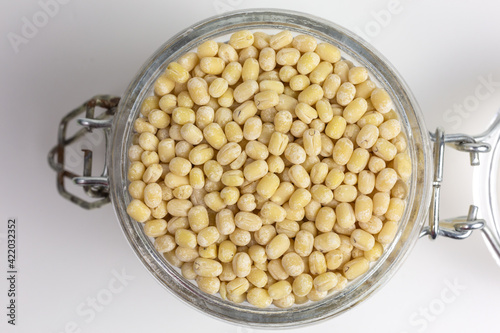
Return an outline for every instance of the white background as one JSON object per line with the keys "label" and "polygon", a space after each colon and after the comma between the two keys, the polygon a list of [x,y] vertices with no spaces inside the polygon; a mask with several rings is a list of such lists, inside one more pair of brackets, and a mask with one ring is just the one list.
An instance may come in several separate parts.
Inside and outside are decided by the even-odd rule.
{"label": "white background", "polygon": [[[182,331],[223,332],[257,332],[217,321],[190,308],[159,286],[135,257],[121,233],[111,206],[92,211],[85,211],[59,196],[55,187],[55,175],[46,162],[47,151],[55,144],[57,125],[63,115],[97,93],[121,94],[143,62],[164,42],[177,32],[198,21],[227,10],[269,6],[296,10],[317,15],[364,34],[367,40],[387,57],[407,81],[421,106],[429,130],[441,125],[449,132],[479,133],[488,123],[500,105],[500,88],[498,83],[476,104],[476,90],[487,91],[478,78],[500,81],[499,2],[455,1],[400,1],[396,13],[387,15],[390,1],[273,1],[245,0],[121,1],[73,0],[64,5],[37,30],[16,47],[8,40],[14,34],[23,37],[24,19],[32,23],[43,7],[35,0],[0,2],[0,29],[1,173],[2,179],[0,207],[0,267],[6,271],[6,223],[10,216],[18,219],[18,315],[16,328],[6,324],[7,286],[4,273],[0,274],[0,332],[177,332]],[[323,331],[353,332],[370,330],[376,332],[498,332],[498,315],[500,308],[500,270],[486,249],[479,233],[464,241],[420,239],[402,267],[388,284],[367,301],[337,318],[296,332]],[[443,217],[465,214],[472,199],[468,155],[449,152],[447,156],[442,208]],[[133,278],[98,311],[93,313],[85,302],[99,294],[104,295],[114,279],[114,273],[123,271]],[[447,290],[449,283],[457,283],[462,287],[453,294]],[[464,113],[460,114],[451,108],[465,103]],[[432,316],[427,319],[418,313],[426,308]],[[441,302],[443,292],[448,303]],[[78,308],[87,312],[77,314]]]}

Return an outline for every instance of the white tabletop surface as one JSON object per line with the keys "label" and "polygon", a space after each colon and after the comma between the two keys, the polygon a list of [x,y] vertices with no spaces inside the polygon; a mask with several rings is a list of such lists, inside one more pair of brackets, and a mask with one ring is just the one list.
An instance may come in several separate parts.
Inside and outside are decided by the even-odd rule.
{"label": "white tabletop surface", "polygon": [[[8,284],[5,278],[0,279],[0,332],[259,332],[221,322],[198,312],[178,300],[159,285],[136,258],[123,236],[110,205],[98,210],[86,211],[59,196],[55,187],[55,175],[46,162],[47,151],[55,144],[57,125],[62,116],[95,94],[106,93],[120,95],[144,61],[165,41],[177,32],[198,21],[228,10],[263,7],[287,8],[320,16],[361,34],[399,70],[420,103],[429,130],[441,125],[449,132],[480,133],[500,106],[500,23],[498,2],[407,0],[350,1],[274,1],[248,0],[168,1],[26,0],[0,2],[1,38],[0,74],[2,183],[0,206],[0,266],[6,276],[7,219],[16,217],[18,229],[17,326],[7,325],[6,309]],[[476,233],[465,241],[421,239],[396,275],[370,299],[339,317],[311,327],[299,328],[295,332],[323,331],[350,332],[498,332],[498,316],[500,308],[500,270],[488,252],[480,235]],[[465,214],[471,201],[471,171],[467,155],[448,151],[443,188],[442,217]]]}

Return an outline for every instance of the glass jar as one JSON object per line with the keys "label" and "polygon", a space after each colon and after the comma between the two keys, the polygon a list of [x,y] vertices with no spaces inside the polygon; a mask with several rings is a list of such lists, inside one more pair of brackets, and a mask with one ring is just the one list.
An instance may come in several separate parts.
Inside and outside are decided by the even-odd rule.
{"label": "glass jar", "polygon": [[[65,117],[61,123],[59,134],[59,143],[49,154],[50,165],[58,172],[58,187],[61,194],[85,208],[94,208],[111,201],[125,236],[142,263],[159,282],[181,300],[211,316],[242,325],[270,328],[296,327],[333,317],[346,311],[364,300],[386,283],[404,261],[419,237],[428,235],[433,239],[440,235],[455,238],[467,238],[474,229],[483,229],[494,251],[499,252],[498,230],[485,225],[484,220],[477,219],[477,207],[472,205],[468,217],[439,222],[439,194],[445,143],[454,145],[457,149],[471,153],[472,164],[478,163],[478,155],[490,151],[490,144],[484,140],[468,136],[446,135],[439,128],[434,135],[427,132],[419,107],[408,87],[387,60],[364,41],[346,29],[323,19],[300,13],[283,10],[266,10],[237,11],[210,18],[194,25],[177,34],[158,49],[141,68],[120,99],[107,96],[97,96]],[[227,41],[231,33],[242,29],[257,30],[271,33],[281,30],[288,30],[297,34],[308,34],[339,47],[345,59],[368,69],[372,79],[389,93],[400,116],[403,131],[408,140],[408,152],[411,158],[413,170],[408,186],[407,206],[394,241],[387,247],[383,255],[362,277],[350,282],[345,289],[317,302],[312,302],[283,309],[273,307],[261,309],[245,304],[236,304],[203,292],[196,286],[182,277],[179,271],[168,264],[164,257],[155,250],[152,241],[144,234],[142,225],[131,219],[125,211],[130,198],[127,189],[128,148],[132,143],[133,121],[137,118],[143,99],[150,95],[156,78],[163,72],[167,64],[207,40]],[[107,149],[104,171],[100,177],[91,176],[92,154],[87,151],[85,155],[83,176],[78,176],[64,169],[64,146],[85,135],[86,128],[70,138],[65,138],[68,122],[86,112],[86,117],[78,122],[88,129],[105,129]],[[91,202],[69,193],[64,184],[64,178],[70,178],[84,187],[86,193],[99,200]],[[97,105],[108,110],[99,117],[94,118],[94,109]],[[483,170],[478,181],[487,182]],[[478,198],[484,199],[485,191],[479,191]],[[494,131],[496,143],[500,130]],[[497,170],[497,165],[492,162],[492,166]]]}

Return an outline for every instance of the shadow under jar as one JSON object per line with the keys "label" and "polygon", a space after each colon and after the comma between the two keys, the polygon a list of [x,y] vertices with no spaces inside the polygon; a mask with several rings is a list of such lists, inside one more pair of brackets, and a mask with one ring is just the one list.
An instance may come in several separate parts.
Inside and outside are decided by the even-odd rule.
{"label": "shadow under jar", "polygon": [[[408,87],[388,62],[368,44],[344,28],[323,19],[292,11],[265,9],[233,12],[210,18],[192,26],[173,37],[158,49],[142,67],[119,100],[100,96],[74,111],[61,122],[58,145],[49,153],[49,162],[58,173],[58,189],[62,195],[85,208],[94,208],[111,200],[124,234],[137,256],[158,282],[180,299],[195,308],[213,317],[237,324],[265,328],[295,327],[318,322],[341,314],[366,299],[388,281],[404,261],[419,237],[429,234],[433,239],[440,235],[456,238],[467,238],[472,230],[484,227],[484,221],[476,219],[477,210],[472,209],[468,217],[450,221],[461,223],[460,228],[440,228],[439,217],[439,186],[441,181],[444,144],[452,142],[458,147],[464,142],[475,139],[471,137],[446,136],[440,129],[433,135],[429,135],[419,108]],[[261,309],[246,303],[237,304],[223,299],[218,295],[210,295],[203,292],[194,284],[185,279],[177,268],[171,266],[162,255],[155,250],[153,243],[143,230],[143,225],[130,218],[126,210],[131,198],[127,190],[128,150],[132,143],[134,121],[139,115],[142,101],[152,94],[154,83],[163,72],[168,64],[208,40],[227,42],[231,34],[242,29],[253,31],[262,31],[271,34],[287,29],[294,34],[306,34],[314,37],[319,41],[333,44],[342,52],[343,58],[367,69],[371,80],[388,92],[398,113],[402,129],[408,143],[407,152],[411,159],[412,173],[408,183],[408,194],[405,211],[394,239],[385,249],[383,254],[365,274],[352,281],[341,291],[333,293],[320,301],[310,302],[285,309],[270,307]],[[107,140],[107,151],[105,169],[101,177],[92,177],[90,167],[85,167],[82,178],[64,169],[64,147],[71,139],[65,139],[65,129],[69,118],[77,116],[84,112],[88,118],[79,120],[80,124],[89,128],[104,128]],[[97,203],[89,203],[68,193],[64,186],[64,178],[71,178],[94,197],[101,198]],[[92,119],[95,105],[106,107],[109,112],[99,119]],[[424,226],[430,211],[430,227]],[[498,252],[499,246],[490,240],[493,249]],[[461,149],[471,153],[471,164],[474,151]],[[86,152],[86,163],[91,156]],[[483,151],[489,151],[485,144]],[[498,236],[493,232],[493,239]]]}

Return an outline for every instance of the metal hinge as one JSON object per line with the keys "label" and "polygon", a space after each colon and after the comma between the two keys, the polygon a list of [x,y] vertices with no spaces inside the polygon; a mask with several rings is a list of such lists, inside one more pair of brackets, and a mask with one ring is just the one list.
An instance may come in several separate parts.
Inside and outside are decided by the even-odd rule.
{"label": "metal hinge", "polygon": [[462,216],[443,220],[439,220],[440,194],[441,185],[443,178],[444,153],[446,144],[454,148],[459,151],[468,152],[470,155],[470,163],[473,167],[479,165],[479,154],[490,152],[491,148],[490,143],[477,142],[473,137],[461,134],[457,134],[445,135],[443,128],[438,128],[435,133],[430,133],[431,139],[434,143],[434,173],[432,197],[429,218],[429,225],[423,228],[420,234],[420,238],[427,235],[432,239],[436,239],[439,235],[455,239],[463,239],[469,237],[473,231],[483,229],[485,225],[485,221],[477,218],[478,207],[474,205],[470,205],[467,216]]}
{"label": "metal hinge", "polygon": [[[49,164],[57,173],[57,187],[60,194],[67,199],[86,209],[91,209],[100,207],[110,201],[109,194],[109,185],[107,164],[105,160],[103,170],[99,176],[92,176],[92,162],[93,152],[89,149],[81,149],[84,153],[83,160],[83,171],[81,176],[66,168],[66,150],[69,146],[82,139],[89,133],[96,129],[100,129],[104,131],[106,150],[107,151],[110,134],[111,130],[112,118],[116,111],[120,98],[118,97],[106,95],[100,95],[94,97],[79,107],[72,111],[61,120],[58,131],[58,144],[50,150],[48,157]],[[93,201],[88,201],[68,191],[65,182],[66,177],[76,184],[82,186],[85,193],[88,197],[98,199]],[[72,136],[68,138],[66,137],[69,123],[77,117],[77,123],[83,127]],[[106,110],[99,115],[95,117],[95,110],[96,106]],[[83,114],[85,114],[85,118],[78,118]]]}

